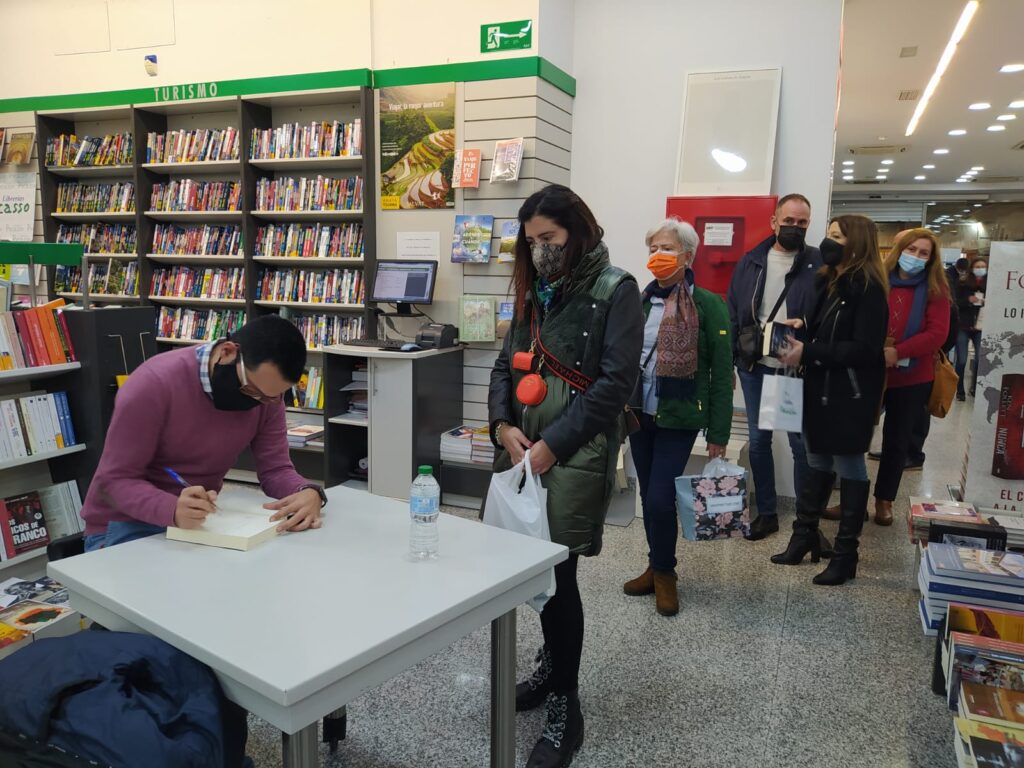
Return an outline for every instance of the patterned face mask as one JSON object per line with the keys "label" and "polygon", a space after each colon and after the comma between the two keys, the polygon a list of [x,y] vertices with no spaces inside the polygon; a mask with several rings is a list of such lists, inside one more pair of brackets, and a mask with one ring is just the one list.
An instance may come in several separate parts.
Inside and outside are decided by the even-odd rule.
{"label": "patterned face mask", "polygon": [[539,275],[548,279],[561,272],[564,266],[565,258],[564,246],[551,243],[542,243],[536,242],[531,247],[531,254],[533,263]]}

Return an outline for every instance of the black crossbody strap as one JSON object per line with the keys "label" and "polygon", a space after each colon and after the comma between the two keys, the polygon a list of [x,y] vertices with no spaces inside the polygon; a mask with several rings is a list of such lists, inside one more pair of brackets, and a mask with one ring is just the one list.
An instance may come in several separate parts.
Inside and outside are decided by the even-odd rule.
{"label": "black crossbody strap", "polygon": [[[770,314],[767,319],[766,323],[771,323],[774,319],[782,305],[793,283],[796,279],[799,270],[802,266],[802,260],[798,255],[797,259],[799,263],[795,265],[787,275],[784,281],[784,287],[779,296]],[[767,274],[767,264],[765,270]]]}

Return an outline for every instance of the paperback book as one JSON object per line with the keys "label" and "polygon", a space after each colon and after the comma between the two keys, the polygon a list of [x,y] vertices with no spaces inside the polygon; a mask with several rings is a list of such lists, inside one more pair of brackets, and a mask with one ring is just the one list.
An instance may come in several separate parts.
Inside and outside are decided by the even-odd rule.
{"label": "paperback book", "polygon": [[451,261],[457,263],[486,263],[490,260],[491,245],[494,217],[490,215],[456,215],[453,239]]}

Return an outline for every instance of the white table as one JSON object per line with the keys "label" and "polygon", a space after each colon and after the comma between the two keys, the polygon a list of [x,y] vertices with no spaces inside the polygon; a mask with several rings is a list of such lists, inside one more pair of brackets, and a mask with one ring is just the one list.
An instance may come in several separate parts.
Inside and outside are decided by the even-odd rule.
{"label": "white table", "polygon": [[445,514],[440,515],[440,559],[415,563],[407,558],[409,520],[407,504],[339,486],[330,490],[322,529],[282,536],[246,553],[170,541],[159,535],[48,564],[48,573],[68,587],[73,607],[111,630],[149,632],[214,669],[228,698],[282,730],[286,767],[318,765],[317,722],[364,691],[389,679],[491,621],[492,632],[491,675],[491,767],[514,767],[515,607],[547,588],[548,569],[567,558],[567,549]]}

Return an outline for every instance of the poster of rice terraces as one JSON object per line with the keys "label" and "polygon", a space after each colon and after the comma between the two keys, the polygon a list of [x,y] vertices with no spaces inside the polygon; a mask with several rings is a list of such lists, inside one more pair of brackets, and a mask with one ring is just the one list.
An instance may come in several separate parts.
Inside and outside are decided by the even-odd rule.
{"label": "poster of rice terraces", "polygon": [[455,83],[442,83],[384,88],[380,89],[380,132],[381,206],[383,210],[455,207],[452,180],[455,146]]}

